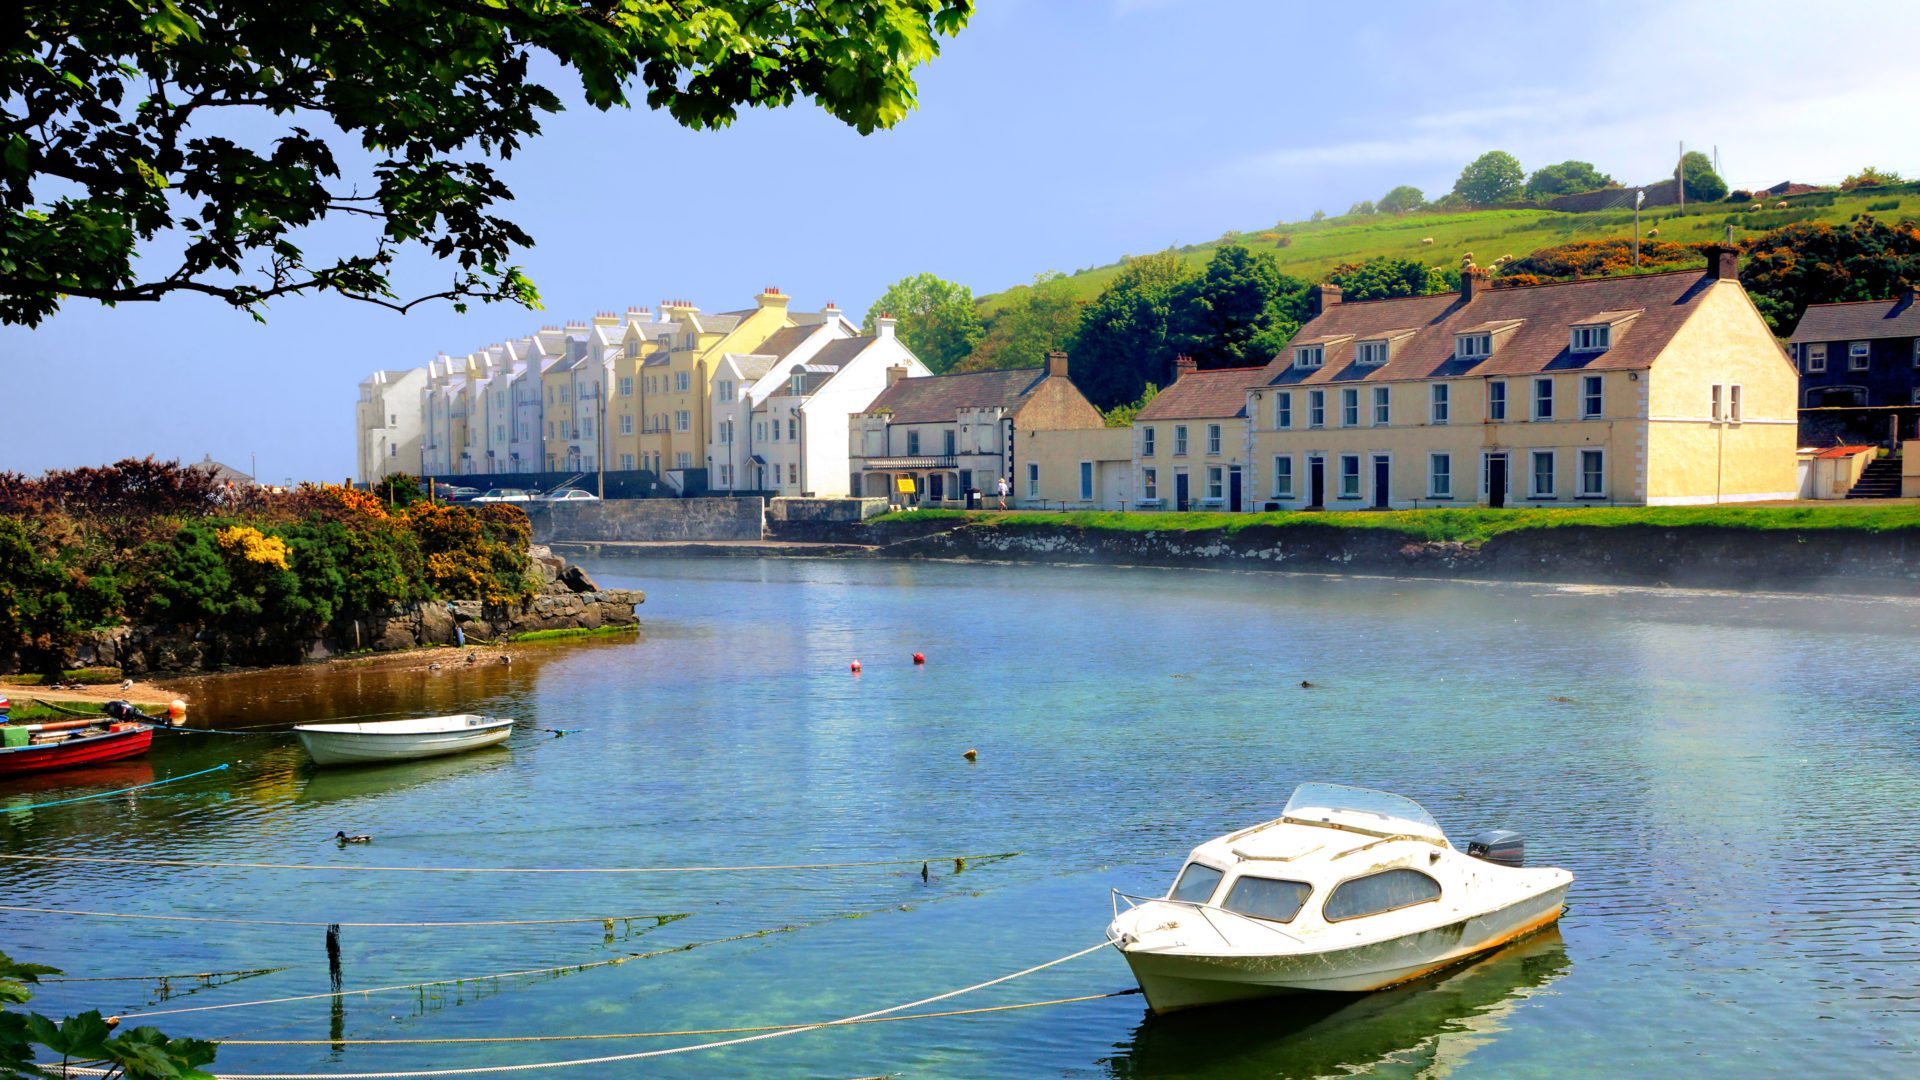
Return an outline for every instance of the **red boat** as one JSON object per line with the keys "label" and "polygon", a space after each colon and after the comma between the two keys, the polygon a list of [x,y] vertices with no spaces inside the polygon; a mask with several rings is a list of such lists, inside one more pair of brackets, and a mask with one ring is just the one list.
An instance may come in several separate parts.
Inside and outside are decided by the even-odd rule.
{"label": "red boat", "polygon": [[34,725],[0,725],[0,777],[114,761],[145,754],[151,746],[154,728],[137,722],[113,720],[103,717]]}

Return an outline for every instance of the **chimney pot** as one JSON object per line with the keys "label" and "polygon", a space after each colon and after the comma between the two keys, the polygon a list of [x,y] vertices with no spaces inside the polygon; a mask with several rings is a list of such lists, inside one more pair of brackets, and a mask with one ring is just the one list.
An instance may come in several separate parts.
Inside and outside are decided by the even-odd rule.
{"label": "chimney pot", "polygon": [[903,365],[896,365],[888,368],[886,373],[887,379],[886,386],[891,387],[908,376],[908,368]]}
{"label": "chimney pot", "polygon": [[1461,271],[1461,297],[1463,302],[1471,302],[1475,295],[1490,288],[1488,271],[1477,266],[1468,266]]}
{"label": "chimney pot", "polygon": [[1192,356],[1183,354],[1175,358],[1173,382],[1177,382],[1181,377],[1197,372],[1197,361]]}

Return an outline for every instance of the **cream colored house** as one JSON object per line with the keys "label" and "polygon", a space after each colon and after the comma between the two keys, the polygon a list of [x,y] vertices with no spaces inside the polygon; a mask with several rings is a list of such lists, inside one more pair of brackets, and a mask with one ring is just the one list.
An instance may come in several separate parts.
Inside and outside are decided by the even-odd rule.
{"label": "cream colored house", "polygon": [[1736,251],[1710,245],[1708,269],[1492,290],[1484,270],[1468,270],[1461,293],[1345,304],[1336,286],[1320,286],[1318,311],[1248,393],[1250,509],[1619,504],[1669,505],[1787,499],[1796,496],[1797,373],[1738,282]]}
{"label": "cream colored house", "polygon": [[1197,371],[1191,358],[1181,357],[1176,360],[1174,381],[1135,416],[1132,439],[1134,503],[1142,509],[1243,511],[1247,505],[1245,468],[1249,435],[1248,413],[1249,391],[1268,380],[1270,368],[1258,367]]}
{"label": "cream colored house", "polygon": [[411,474],[419,467],[423,430],[422,392],[427,382],[426,368],[406,370],[377,371],[361,381],[355,412],[357,458],[356,479],[363,484],[376,484],[389,475],[399,473]]}
{"label": "cream colored house", "polygon": [[[1012,492],[1009,507],[1090,510],[1127,510],[1136,500],[1134,485],[1133,433],[1129,428],[1091,427],[1021,429],[1016,436],[1016,472],[1024,482]],[[992,488],[987,488],[987,508],[997,507]]]}

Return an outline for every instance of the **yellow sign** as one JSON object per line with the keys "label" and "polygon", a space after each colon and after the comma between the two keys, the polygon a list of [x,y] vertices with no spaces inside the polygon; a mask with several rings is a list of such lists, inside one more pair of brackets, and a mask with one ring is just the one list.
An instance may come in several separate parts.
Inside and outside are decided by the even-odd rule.
{"label": "yellow sign", "polygon": [[902,475],[896,479],[896,492],[904,494],[912,494],[916,493],[916,483],[914,477]]}

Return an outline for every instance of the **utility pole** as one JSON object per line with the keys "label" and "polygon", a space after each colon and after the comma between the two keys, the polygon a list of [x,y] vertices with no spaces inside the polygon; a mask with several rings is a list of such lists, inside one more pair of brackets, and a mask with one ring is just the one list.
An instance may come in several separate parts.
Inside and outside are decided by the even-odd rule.
{"label": "utility pole", "polygon": [[1679,145],[1679,158],[1677,159],[1675,175],[1679,209],[1683,214],[1685,210],[1684,165],[1685,150],[1683,140]]}
{"label": "utility pole", "polygon": [[605,497],[605,485],[604,481],[606,452],[605,403],[605,380],[603,371],[603,379],[595,383],[595,392],[597,409],[596,446],[596,453],[598,473],[598,485],[597,494],[603,501]]}
{"label": "utility pole", "polygon": [[1638,189],[1636,193],[1634,205],[1634,231],[1633,264],[1635,271],[1640,268],[1640,212],[1645,196],[1644,189]]}

